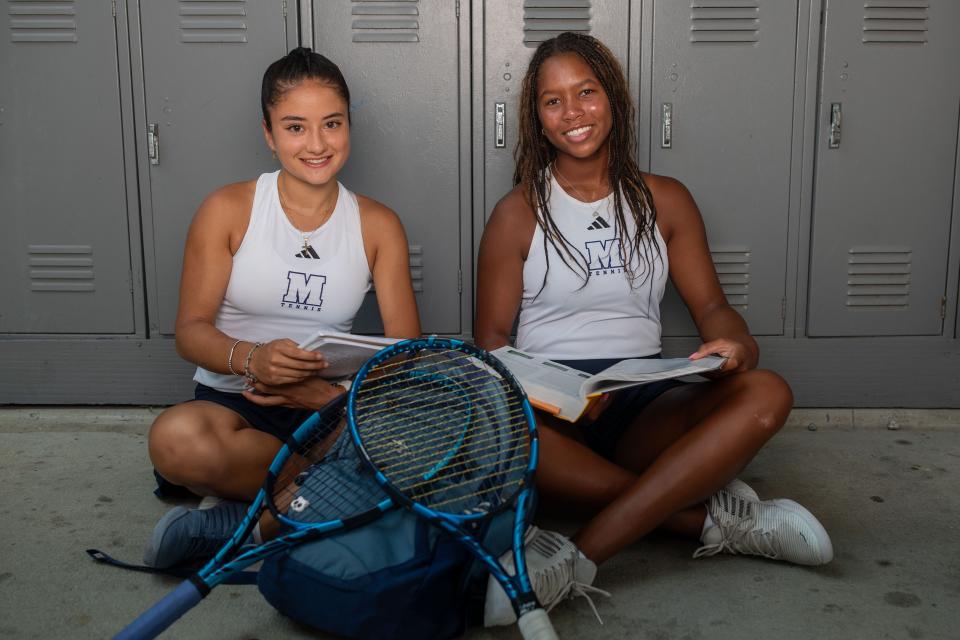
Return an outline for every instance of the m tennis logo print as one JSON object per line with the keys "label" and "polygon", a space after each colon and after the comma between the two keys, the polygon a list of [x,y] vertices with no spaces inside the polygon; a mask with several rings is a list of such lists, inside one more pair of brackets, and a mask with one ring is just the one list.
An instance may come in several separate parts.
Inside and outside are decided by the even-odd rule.
{"label": "m tennis logo print", "polygon": [[590,241],[585,243],[588,266],[591,275],[603,275],[617,273],[623,273],[623,259],[618,236],[606,240]]}
{"label": "m tennis logo print", "polygon": [[320,312],[323,300],[323,293],[326,281],[326,275],[308,274],[303,272],[289,271],[287,275],[288,285],[280,305],[285,308]]}
{"label": "m tennis logo print", "polygon": [[610,224],[603,218],[597,217],[592,224],[587,227],[588,230],[599,230],[606,229],[610,228]]}

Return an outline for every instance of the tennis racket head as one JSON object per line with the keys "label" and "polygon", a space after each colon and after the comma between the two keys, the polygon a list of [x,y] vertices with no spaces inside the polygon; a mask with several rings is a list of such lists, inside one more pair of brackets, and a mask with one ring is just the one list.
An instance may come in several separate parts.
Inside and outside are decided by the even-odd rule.
{"label": "tennis racket head", "polygon": [[537,437],[532,410],[524,392],[507,368],[490,354],[462,341],[434,337],[401,342],[381,350],[362,367],[353,382],[347,404],[348,425],[362,455],[376,472],[377,481],[400,503],[412,504],[465,521],[487,518],[510,506],[524,489],[530,487],[537,460]]}
{"label": "tennis racket head", "polygon": [[387,499],[382,488],[376,483],[370,470],[359,455],[346,427],[346,393],[324,406],[290,437],[271,466],[264,484],[266,506],[278,523],[294,529],[314,528],[318,523],[341,523],[372,514],[380,514]]}

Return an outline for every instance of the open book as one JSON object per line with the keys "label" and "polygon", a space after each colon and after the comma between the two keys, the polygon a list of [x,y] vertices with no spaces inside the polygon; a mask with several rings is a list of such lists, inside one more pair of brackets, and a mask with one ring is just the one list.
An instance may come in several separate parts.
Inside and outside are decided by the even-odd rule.
{"label": "open book", "polygon": [[654,381],[702,373],[720,368],[725,359],[717,356],[708,356],[699,360],[684,358],[652,359],[626,359],[594,375],[530,354],[510,346],[505,346],[490,352],[507,366],[521,384],[533,406],[570,422],[575,422],[598,397],[605,393]]}
{"label": "open book", "polygon": [[313,334],[298,345],[302,349],[321,352],[330,366],[318,374],[324,378],[332,379],[348,377],[355,373],[370,357],[383,348],[400,341],[399,339],[374,336],[366,336],[349,334],[326,330],[322,330]]}

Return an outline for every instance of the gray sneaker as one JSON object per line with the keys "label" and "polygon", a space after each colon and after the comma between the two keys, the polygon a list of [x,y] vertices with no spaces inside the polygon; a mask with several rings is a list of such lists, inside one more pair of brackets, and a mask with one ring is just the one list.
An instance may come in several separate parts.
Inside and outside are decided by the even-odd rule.
{"label": "gray sneaker", "polygon": [[242,522],[249,505],[244,503],[225,500],[208,509],[188,509],[178,506],[167,512],[157,523],[144,552],[143,561],[146,566],[163,569],[212,557],[231,537]]}

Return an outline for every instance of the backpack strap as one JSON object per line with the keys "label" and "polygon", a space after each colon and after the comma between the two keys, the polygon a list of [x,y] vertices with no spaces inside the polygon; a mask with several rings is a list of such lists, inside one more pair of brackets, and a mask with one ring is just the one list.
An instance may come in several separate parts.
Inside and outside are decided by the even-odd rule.
{"label": "backpack strap", "polygon": [[[130,564],[116,559],[98,549],[87,549],[86,553],[94,560],[102,564],[133,571],[183,578],[187,578],[193,575],[202,565],[177,566],[166,569],[160,569],[143,565]],[[257,584],[257,571],[244,570],[230,575],[224,580],[222,584],[243,585]]]}

